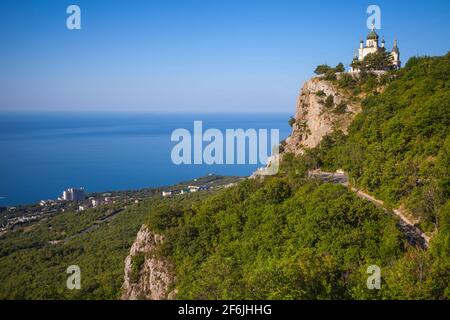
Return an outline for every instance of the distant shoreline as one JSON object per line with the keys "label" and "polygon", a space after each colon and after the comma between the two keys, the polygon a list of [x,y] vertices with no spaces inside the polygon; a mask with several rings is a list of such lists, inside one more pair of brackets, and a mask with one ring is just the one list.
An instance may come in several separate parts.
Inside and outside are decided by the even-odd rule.
{"label": "distant shoreline", "polygon": [[[86,192],[86,198],[95,197],[102,194],[109,194],[113,195],[128,194],[142,193],[149,192],[153,193],[156,192],[161,192],[164,190],[168,190],[185,186],[193,184],[194,185],[200,180],[209,178],[207,177],[212,177],[218,180],[226,179],[239,180],[248,178],[250,176],[227,176],[215,174],[211,174],[211,175],[194,178],[190,180],[181,181],[177,183],[168,185],[158,186],[150,186],[141,188],[125,189],[119,189],[102,191],[98,191]],[[48,200],[57,202],[59,200],[55,199],[42,199],[35,202],[27,202],[9,205],[4,204],[4,205],[0,203],[0,208],[10,208],[19,207],[23,208],[28,207],[38,206],[40,201],[46,201]],[[7,199],[7,197],[0,197],[0,200]]]}
{"label": "distant shoreline", "polygon": [[0,148],[5,154],[0,160],[0,195],[6,198],[0,200],[0,206],[20,205],[38,202],[43,199],[56,199],[64,189],[73,186],[84,186],[88,191],[97,190],[133,190],[155,186],[165,186],[213,173],[223,176],[249,176],[260,166],[251,164],[239,165],[176,165],[171,158],[171,151],[176,143],[171,141],[171,133],[178,129],[192,130],[194,121],[201,119],[205,129],[214,128],[224,132],[228,129],[278,129],[282,140],[292,132],[288,122],[289,117],[285,113],[269,114],[246,113],[225,115],[192,113],[180,114],[96,113],[20,113],[8,114],[2,113],[0,120]]}

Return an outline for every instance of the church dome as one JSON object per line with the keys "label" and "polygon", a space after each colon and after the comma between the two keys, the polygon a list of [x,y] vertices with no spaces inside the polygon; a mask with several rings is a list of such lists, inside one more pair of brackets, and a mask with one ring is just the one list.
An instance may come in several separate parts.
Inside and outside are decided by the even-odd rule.
{"label": "church dome", "polygon": [[373,30],[368,34],[367,39],[368,40],[378,40],[379,38],[378,34]]}

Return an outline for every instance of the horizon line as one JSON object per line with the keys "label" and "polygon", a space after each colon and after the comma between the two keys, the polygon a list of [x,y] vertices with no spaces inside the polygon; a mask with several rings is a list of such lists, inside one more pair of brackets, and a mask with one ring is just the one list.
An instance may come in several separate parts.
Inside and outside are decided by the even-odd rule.
{"label": "horizon line", "polygon": [[124,113],[147,114],[171,114],[169,115],[178,114],[260,114],[289,114],[292,112],[286,111],[269,111],[265,110],[257,111],[252,112],[252,111],[194,111],[158,111],[136,110],[110,110],[106,111],[100,110],[39,110],[1,110],[0,108],[0,113],[29,113],[52,114],[76,114],[87,113],[85,114],[104,113],[117,114]]}

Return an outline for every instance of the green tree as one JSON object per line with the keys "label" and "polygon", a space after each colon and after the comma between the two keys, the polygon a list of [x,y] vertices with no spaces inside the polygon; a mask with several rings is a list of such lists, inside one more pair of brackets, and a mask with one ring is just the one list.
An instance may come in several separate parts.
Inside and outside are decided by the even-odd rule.
{"label": "green tree", "polygon": [[343,63],[339,63],[335,68],[335,71],[338,72],[345,72],[345,68]]}
{"label": "green tree", "polygon": [[292,126],[294,125],[296,121],[294,117],[290,117],[289,121],[288,122],[290,127],[294,127]]}
{"label": "green tree", "polygon": [[322,65],[317,66],[317,67],[314,72],[315,73],[318,75],[322,75],[326,73],[331,70],[332,71],[333,69],[329,66],[324,64]]}
{"label": "green tree", "polygon": [[384,50],[373,53],[369,53],[362,61],[356,60],[352,62],[352,67],[358,69],[362,71],[387,70],[392,69],[393,58],[389,53]]}
{"label": "green tree", "polygon": [[325,108],[330,109],[333,107],[334,107],[334,96],[332,95],[328,95],[324,103]]}

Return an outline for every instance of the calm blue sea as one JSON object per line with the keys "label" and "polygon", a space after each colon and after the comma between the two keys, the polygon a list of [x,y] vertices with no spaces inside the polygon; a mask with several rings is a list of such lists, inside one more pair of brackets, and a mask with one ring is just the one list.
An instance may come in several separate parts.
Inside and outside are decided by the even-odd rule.
{"label": "calm blue sea", "polygon": [[227,129],[280,129],[280,139],[287,137],[290,131],[287,114],[165,114],[110,113],[0,113],[0,206],[34,203],[42,199],[56,199],[65,188],[83,186],[89,192],[134,189],[167,185],[209,174],[248,176],[260,165],[174,165],[171,160],[171,150],[176,143],[170,140],[171,132],[178,128],[186,128],[193,133],[193,120],[203,120],[203,130],[210,128]]}

